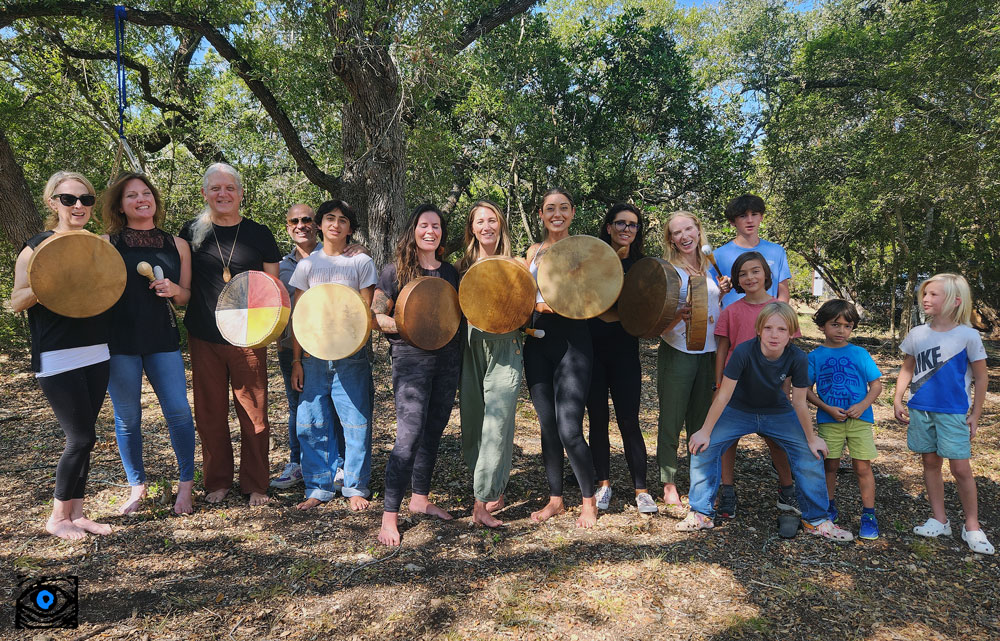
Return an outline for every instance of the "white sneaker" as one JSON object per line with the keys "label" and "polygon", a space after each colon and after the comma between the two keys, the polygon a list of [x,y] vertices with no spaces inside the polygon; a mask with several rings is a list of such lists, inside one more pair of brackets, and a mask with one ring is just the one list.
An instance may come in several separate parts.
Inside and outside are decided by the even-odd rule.
{"label": "white sneaker", "polygon": [[344,477],[345,477],[343,468],[339,468],[335,474],[334,483],[334,492],[342,491],[344,484]]}
{"label": "white sneaker", "polygon": [[980,554],[989,555],[993,555],[995,552],[994,546],[988,540],[984,532],[980,530],[967,531],[963,523],[961,535],[962,540],[966,541],[971,551]]}
{"label": "white sneaker", "polygon": [[658,509],[653,499],[649,493],[645,492],[642,492],[636,495],[636,504],[639,512],[645,514],[654,514],[658,512]]}
{"label": "white sneaker", "polygon": [[599,486],[595,494],[596,502],[598,510],[607,510],[609,506],[612,495],[612,490],[611,486]]}
{"label": "white sneaker", "polygon": [[952,530],[950,524],[950,520],[943,523],[931,517],[923,524],[913,528],[913,533],[923,537],[934,538],[943,535],[948,536],[952,536]]}
{"label": "white sneaker", "polygon": [[303,481],[303,478],[300,465],[295,463],[290,462],[285,467],[280,477],[271,481],[269,486],[281,489],[289,488]]}

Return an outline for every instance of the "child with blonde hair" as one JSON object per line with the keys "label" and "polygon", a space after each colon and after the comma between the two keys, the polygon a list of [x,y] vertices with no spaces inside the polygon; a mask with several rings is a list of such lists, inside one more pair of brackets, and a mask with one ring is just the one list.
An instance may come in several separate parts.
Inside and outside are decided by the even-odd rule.
{"label": "child with blonde hair", "polygon": [[[951,536],[952,529],[945,509],[942,471],[943,459],[948,458],[965,516],[961,536],[973,552],[992,555],[995,549],[979,526],[977,491],[970,463],[972,438],[976,435],[988,384],[986,353],[979,333],[971,327],[971,293],[968,283],[960,274],[942,273],[929,278],[920,285],[918,296],[929,322],[910,330],[900,348],[906,354],[897,381],[894,404],[896,420],[908,425],[908,447],[922,456],[924,480],[932,515],[925,523],[914,528],[914,533],[924,537]],[[911,391],[906,407],[902,400],[908,386]],[[974,396],[970,403],[969,390],[974,381]]]}

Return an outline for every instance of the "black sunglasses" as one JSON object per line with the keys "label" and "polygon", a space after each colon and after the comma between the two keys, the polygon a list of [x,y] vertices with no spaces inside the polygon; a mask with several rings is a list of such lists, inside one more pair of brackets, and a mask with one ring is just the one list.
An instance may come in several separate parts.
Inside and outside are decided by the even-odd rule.
{"label": "black sunglasses", "polygon": [[88,207],[93,206],[96,201],[96,196],[89,194],[78,196],[71,194],[54,194],[51,198],[58,198],[61,204],[67,207],[73,207],[78,199],[82,205]]}
{"label": "black sunglasses", "polygon": [[300,222],[304,224],[308,224],[313,222],[313,218],[308,216],[303,216],[305,217],[287,219],[287,224],[290,226],[298,225]]}

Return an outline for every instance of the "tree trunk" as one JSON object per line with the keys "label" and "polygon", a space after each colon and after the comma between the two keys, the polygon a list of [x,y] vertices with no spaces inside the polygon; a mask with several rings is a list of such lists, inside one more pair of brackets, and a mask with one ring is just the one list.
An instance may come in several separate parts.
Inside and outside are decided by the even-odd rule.
{"label": "tree trunk", "polygon": [[22,169],[16,160],[6,137],[4,130],[0,127],[0,191],[3,195],[0,199],[0,227],[2,227],[5,240],[11,245],[15,251],[19,251],[24,242],[42,229],[42,219],[35,207],[30,189],[24,177]]}

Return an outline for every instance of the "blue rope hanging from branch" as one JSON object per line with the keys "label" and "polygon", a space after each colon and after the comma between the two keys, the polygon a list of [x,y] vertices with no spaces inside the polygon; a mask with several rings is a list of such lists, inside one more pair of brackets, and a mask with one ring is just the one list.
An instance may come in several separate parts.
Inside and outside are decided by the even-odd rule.
{"label": "blue rope hanging from branch", "polygon": [[116,50],[116,67],[117,101],[119,120],[118,134],[119,132],[118,148],[109,180],[109,184],[114,178],[120,166],[123,152],[127,158],[132,170],[138,172],[143,172],[143,168],[124,136],[124,115],[128,107],[127,98],[126,72],[122,59],[122,50],[124,46],[124,30],[127,17],[127,7],[118,5],[114,7],[114,19]]}

